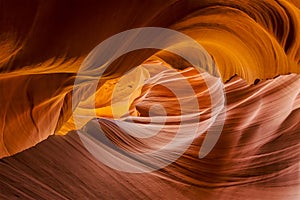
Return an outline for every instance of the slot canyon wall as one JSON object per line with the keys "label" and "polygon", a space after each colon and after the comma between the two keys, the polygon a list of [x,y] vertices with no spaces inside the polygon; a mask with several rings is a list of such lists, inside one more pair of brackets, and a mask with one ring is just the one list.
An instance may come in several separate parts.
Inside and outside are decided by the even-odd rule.
{"label": "slot canyon wall", "polygon": [[[0,199],[208,199],[237,200],[241,199],[296,200],[300,197],[300,0],[219,0],[115,1],[41,1],[37,0],[19,1],[0,0],[0,188]],[[197,70],[188,60],[165,49],[147,48],[133,50],[111,61],[101,75],[91,69],[87,75],[78,73],[89,61],[88,57],[95,47],[111,37],[124,31],[147,27],[161,27],[181,33],[192,39],[205,50],[204,57],[198,58],[207,70]],[[184,47],[185,43],[168,37],[164,44],[187,54],[192,54],[192,50]],[[207,139],[214,144],[203,158],[199,158]],[[122,50],[108,45],[102,55],[113,55]],[[120,45],[124,51],[132,41],[125,37]],[[118,169],[128,165],[140,173]],[[88,84],[97,78],[95,90]],[[158,134],[152,134],[159,124]],[[131,39],[138,37],[141,32],[137,32]],[[97,157],[92,152],[100,152]],[[148,43],[156,43],[149,39]]]}

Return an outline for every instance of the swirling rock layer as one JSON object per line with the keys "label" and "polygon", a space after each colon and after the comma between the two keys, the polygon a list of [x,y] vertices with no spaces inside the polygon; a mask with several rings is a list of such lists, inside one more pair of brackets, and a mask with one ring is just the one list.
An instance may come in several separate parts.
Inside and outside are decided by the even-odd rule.
{"label": "swirling rock layer", "polygon": [[[154,1],[148,2],[132,1],[129,7],[126,1],[89,2],[57,1],[46,2],[36,1],[17,2],[0,1],[0,159],[0,187],[2,199],[23,198],[65,199],[80,198],[109,199],[113,198],[162,199],[270,199],[300,199],[300,156],[299,152],[300,140],[300,76],[300,3],[296,0],[236,1],[209,0],[197,1],[184,0],[180,1]],[[207,132],[196,135],[188,149],[174,162],[160,170],[147,174],[130,174],[113,170],[97,161],[84,147],[74,130],[84,127],[91,119],[82,119],[80,128],[75,126],[72,114],[72,97],[82,95],[88,87],[83,82],[75,86],[84,88],[80,93],[73,92],[74,80],[83,60],[94,47],[111,36],[128,29],[148,26],[166,27],[188,35],[204,47],[212,58],[224,82],[226,101],[226,118],[219,140],[211,152],[203,159],[198,158],[199,151]],[[171,127],[180,126],[178,118],[187,114],[200,117],[198,121],[187,125],[205,130],[213,113],[211,109],[215,105],[209,98],[210,92],[223,85],[219,83],[213,86],[205,85],[200,73],[194,70],[187,61],[169,52],[152,49],[129,52],[115,60],[104,73],[95,92],[95,110],[98,120],[107,137],[124,150],[132,152],[144,152],[160,147],[174,137]],[[134,117],[136,123],[142,126],[150,122],[152,116],[168,116],[167,126],[155,137],[148,140],[129,137],[121,130],[115,128],[115,122],[121,118]],[[180,100],[188,106],[193,97],[185,91],[179,100],[169,88],[163,87],[161,83],[166,82],[175,88],[180,80],[190,85],[199,104],[197,108],[187,106],[183,113],[180,106]],[[92,97],[86,95],[84,101],[78,104],[78,113],[86,116],[93,109],[88,102]],[[176,79],[171,73],[181,74],[182,78]],[[124,76],[127,71],[136,66],[140,66]],[[146,130],[134,130],[147,134]],[[166,109],[154,107],[158,104]]]}

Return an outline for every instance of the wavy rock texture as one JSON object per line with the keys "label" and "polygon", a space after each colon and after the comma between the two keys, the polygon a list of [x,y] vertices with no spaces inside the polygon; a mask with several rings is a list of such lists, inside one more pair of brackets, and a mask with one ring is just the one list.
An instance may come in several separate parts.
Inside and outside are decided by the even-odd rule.
{"label": "wavy rock texture", "polygon": [[[36,1],[17,2],[5,1],[0,2],[0,144],[0,186],[1,199],[113,199],[290,199],[300,199],[300,75],[300,9],[300,2],[295,0],[261,1],[214,0],[192,1],[171,1],[131,2],[119,1],[100,2]],[[86,95],[76,108],[79,114],[88,117],[82,118],[80,127],[75,126],[72,114],[72,97],[87,94],[88,85],[81,83],[75,86],[83,89],[72,92],[77,72],[84,59],[93,48],[108,37],[128,29],[147,26],[166,27],[186,34],[194,39],[205,48],[214,61],[224,83],[204,72],[198,72],[185,60],[169,52],[150,49],[134,51],[120,57],[110,65],[99,82],[95,96],[95,113],[99,119],[92,119],[90,101],[93,97]],[[82,128],[78,133],[88,135],[100,126],[107,137],[121,149],[132,153],[147,152],[160,148],[171,141],[183,120],[186,125],[186,137],[180,138],[182,143],[192,143],[186,150],[178,148],[167,150],[150,161],[156,164],[171,160],[180,152],[179,158],[164,168],[150,173],[135,174],[118,171],[106,166],[94,158],[85,147],[74,130]],[[210,124],[215,115],[212,108],[220,103],[211,100],[210,96],[217,93],[223,86],[226,99],[226,116],[223,129],[215,147],[206,157],[199,159],[199,151],[210,126],[217,126],[219,119]],[[124,134],[124,126],[135,135],[147,134],[155,127],[154,118],[164,125],[157,135],[149,138],[134,137]],[[182,91],[179,98],[164,84]],[[199,128],[195,136],[188,132],[195,127]],[[193,95],[185,90],[185,83],[193,91]],[[195,100],[199,106],[193,107]],[[180,102],[184,102],[184,111]]]}
{"label": "wavy rock texture", "polygon": [[[226,84],[227,104],[227,116],[224,128],[218,143],[210,154],[199,161],[198,156],[199,145],[204,138],[200,137],[179,160],[155,174],[165,179],[160,179],[152,174],[134,174],[117,171],[106,166],[97,160],[85,149],[76,133],[72,132],[65,136],[52,136],[36,146],[19,154],[1,160],[1,172],[2,198],[10,199],[15,197],[30,198],[46,198],[70,199],[74,198],[99,199],[124,199],[128,198],[141,199],[170,199],[174,198],[187,199],[299,199],[299,172],[299,125],[298,120],[300,116],[299,107],[300,96],[298,89],[300,85],[299,75],[294,75],[281,76],[273,80],[266,81],[254,86],[247,85],[245,81],[238,77],[234,77]],[[117,131],[113,132],[107,131],[112,137],[123,136]],[[103,119],[101,124],[105,127],[112,126]],[[128,148],[144,148],[143,144],[136,147],[127,145]],[[281,109],[286,106],[290,109]],[[273,101],[277,102],[275,107]],[[284,85],[289,88],[281,87]]]}

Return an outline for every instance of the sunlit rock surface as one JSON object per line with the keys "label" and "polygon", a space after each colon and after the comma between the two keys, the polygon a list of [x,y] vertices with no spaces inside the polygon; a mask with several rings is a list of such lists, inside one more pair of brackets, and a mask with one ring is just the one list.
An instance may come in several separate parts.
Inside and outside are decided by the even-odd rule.
{"label": "sunlit rock surface", "polygon": [[[129,3],[125,1],[92,2],[52,1],[47,2],[33,1],[16,2],[0,1],[0,158],[0,199],[39,199],[226,199],[288,199],[295,200],[300,198],[300,45],[300,4],[298,0],[288,1],[205,0],[201,1],[159,1],[144,2],[134,1]],[[98,84],[94,99],[83,90],[73,92],[76,74],[84,59],[95,46],[112,35],[129,29],[148,26],[164,27],[179,31],[193,38],[207,50],[220,73],[221,81],[205,72],[198,72],[185,60],[169,52],[149,49],[130,52],[114,61],[104,73]],[[186,127],[186,135],[182,142],[192,142],[177,160],[161,169],[149,173],[133,174],[114,170],[95,159],[82,143],[76,130],[88,132],[87,124],[99,124],[105,134],[115,145],[128,152],[147,152],[157,149],[170,142],[184,120]],[[220,137],[212,150],[206,157],[199,159],[199,152],[215,113],[211,109],[220,102],[211,100],[211,96],[224,86],[226,116]],[[83,94],[84,98],[76,108],[76,113],[82,116],[80,123],[75,124],[72,107],[72,99]],[[183,149],[176,148],[168,153],[156,156],[151,162],[158,164],[160,160],[167,161]],[[147,136],[157,123],[166,123],[156,136],[145,138],[132,135]],[[119,126],[123,124],[133,134],[128,136]],[[180,97],[163,84],[180,91]],[[188,132],[195,127],[199,128],[194,136]],[[85,83],[80,83],[75,87],[85,87]],[[91,119],[95,112],[98,119]],[[185,83],[193,94],[186,90]],[[95,105],[89,104],[92,99]]]}

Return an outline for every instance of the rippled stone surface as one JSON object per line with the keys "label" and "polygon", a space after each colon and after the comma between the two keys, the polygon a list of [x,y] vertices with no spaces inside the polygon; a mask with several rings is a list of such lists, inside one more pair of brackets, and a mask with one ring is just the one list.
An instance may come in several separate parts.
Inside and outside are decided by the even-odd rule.
{"label": "rippled stone surface", "polygon": [[[17,3],[6,1],[0,3],[0,138],[0,186],[2,199],[21,198],[25,199],[38,198],[136,199],[296,199],[300,198],[300,134],[300,49],[300,14],[298,1],[270,1],[205,0],[201,1],[151,1],[143,3],[134,0],[129,6],[127,1],[91,2],[53,1],[49,2],[27,1]],[[99,81],[95,95],[95,112],[98,119],[82,119],[80,128],[84,131],[87,123],[97,123],[112,142],[123,150],[131,152],[146,152],[158,149],[171,141],[182,120],[186,120],[188,129],[199,128],[195,138],[187,136],[184,141],[192,141],[190,145],[176,161],[160,170],[142,174],[131,174],[111,169],[94,158],[87,150],[77,135],[72,112],[72,98],[83,94],[72,91],[77,72],[88,53],[99,43],[113,35],[129,29],[148,26],[165,27],[188,35],[204,47],[211,56],[223,82],[214,82],[216,78],[196,70],[185,60],[169,52],[150,49],[134,51],[120,57],[111,64]],[[221,135],[213,149],[205,158],[199,159],[199,151],[206,136],[214,105],[210,98],[211,92],[224,86],[226,116]],[[154,138],[138,138],[126,134],[123,129],[116,128],[119,121],[133,118],[136,126],[126,125],[128,129],[132,128],[132,133],[149,135],[153,116],[160,120],[167,116],[165,125]],[[92,109],[88,102],[92,97],[86,95],[84,101],[77,108],[79,114],[88,116]],[[171,90],[160,84],[165,82],[175,88],[182,89],[181,98],[175,97]],[[173,159],[172,153],[159,155],[155,159],[168,161]],[[196,96],[191,96],[184,88],[184,83],[188,83]],[[199,103],[197,108],[190,102],[194,99]],[[186,105],[183,113],[180,101]],[[207,80],[216,84],[206,85]],[[199,116],[199,122],[191,117]],[[190,120],[181,116],[191,116]],[[85,87],[83,83],[75,86]]]}

